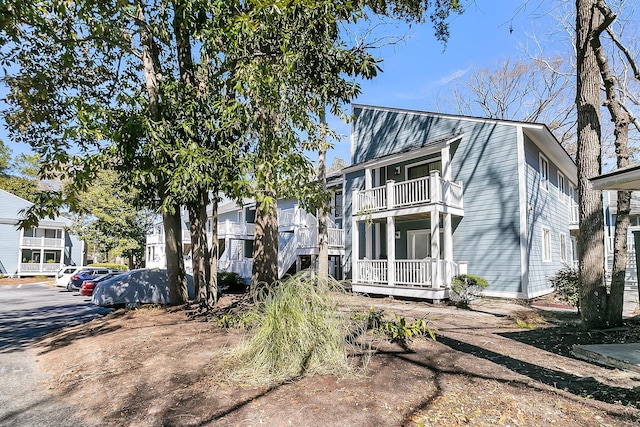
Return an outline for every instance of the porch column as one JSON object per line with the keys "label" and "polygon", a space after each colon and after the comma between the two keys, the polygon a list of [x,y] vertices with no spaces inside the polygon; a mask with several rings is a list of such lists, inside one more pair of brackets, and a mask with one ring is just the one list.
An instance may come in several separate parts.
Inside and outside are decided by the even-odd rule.
{"label": "porch column", "polygon": [[447,287],[451,284],[452,272],[453,253],[452,230],[452,219],[451,214],[447,213],[443,216],[444,237],[443,235],[444,255],[444,260],[446,261],[446,265],[444,273],[444,282]]}
{"label": "porch column", "polygon": [[430,174],[429,185],[430,195],[430,199],[431,203],[438,203],[442,202],[442,185],[440,177],[440,174],[438,170],[433,170]]}
{"label": "porch column", "polygon": [[[44,248],[41,248],[40,251],[40,264],[39,271],[42,272],[44,271],[44,265],[45,261],[44,252]],[[40,244],[44,245],[44,237],[42,239],[42,243]]]}
{"label": "porch column", "polygon": [[447,145],[441,149],[442,174],[442,178],[447,181],[452,181],[451,163],[450,154],[450,147],[451,146]]}
{"label": "porch column", "polygon": [[440,216],[438,211],[434,209],[431,213],[431,259],[433,260],[432,267],[432,287],[435,289],[440,288],[440,274],[439,269],[440,249]]}
{"label": "porch column", "polygon": [[[365,257],[369,259],[373,259],[373,228],[371,225],[367,224],[365,230]],[[380,236],[376,236],[377,239]]]}
{"label": "porch column", "polygon": [[391,286],[395,285],[395,257],[396,259],[395,250],[395,219],[392,215],[387,218],[387,277],[388,285]]}
{"label": "porch column", "polygon": [[[356,284],[358,281],[358,272],[357,265],[359,257],[359,241],[358,222],[354,219],[352,219],[352,225],[351,229],[352,239],[351,267],[352,281]],[[353,215],[352,218],[356,218]]]}
{"label": "porch column", "polygon": [[366,168],[365,171],[365,189],[369,189],[373,188],[373,182],[372,169],[370,168]]}

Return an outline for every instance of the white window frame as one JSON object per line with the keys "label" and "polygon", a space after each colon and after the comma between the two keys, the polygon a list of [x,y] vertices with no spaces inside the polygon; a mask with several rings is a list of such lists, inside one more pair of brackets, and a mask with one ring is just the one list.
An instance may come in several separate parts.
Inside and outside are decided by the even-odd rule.
{"label": "white window frame", "polygon": [[560,202],[564,204],[566,199],[566,181],[565,177],[562,173],[558,171],[557,175],[558,183],[558,198]]}
{"label": "white window frame", "polygon": [[551,236],[551,231],[549,227],[543,226],[541,228],[542,260],[544,262],[551,262],[552,260]]}
{"label": "white window frame", "polygon": [[559,241],[560,257],[560,261],[564,263],[567,263],[567,238],[565,233],[559,233]]}
{"label": "white window frame", "polygon": [[539,168],[540,186],[544,191],[549,192],[549,184],[550,178],[549,171],[550,173],[549,161],[545,156],[540,153],[539,156]]}

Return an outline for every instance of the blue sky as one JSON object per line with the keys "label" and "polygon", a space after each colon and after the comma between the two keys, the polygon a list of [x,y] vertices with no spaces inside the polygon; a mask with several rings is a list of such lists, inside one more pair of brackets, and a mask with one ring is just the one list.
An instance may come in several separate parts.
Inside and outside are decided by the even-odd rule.
{"label": "blue sky", "polygon": [[[464,79],[476,68],[492,67],[510,57],[514,59],[523,57],[525,50],[535,50],[534,35],[545,48],[545,54],[551,54],[550,49],[560,49],[560,45],[555,43],[560,36],[550,36],[546,33],[554,26],[553,19],[548,13],[548,0],[477,0],[462,15],[454,17],[450,23],[450,38],[446,46],[436,40],[430,22],[410,28],[398,28],[398,34],[408,30],[408,36],[401,45],[382,48],[379,53],[384,60],[382,64],[383,71],[374,80],[361,82],[362,94],[353,102],[363,104],[430,111],[436,111],[436,98],[447,95],[450,86],[458,79]],[[341,123],[337,119],[329,123],[344,136],[327,156],[328,164],[337,156],[350,163],[349,126]],[[441,103],[439,111],[447,112]]]}
{"label": "blue sky", "polygon": [[[397,35],[408,34],[400,44],[379,49],[378,56],[383,59],[381,66],[383,70],[374,80],[361,82],[362,93],[354,102],[364,104],[432,111],[436,111],[435,98],[446,95],[451,84],[457,79],[464,79],[475,68],[492,67],[506,58],[522,58],[525,47],[532,44],[531,35],[543,36],[551,18],[543,13],[547,11],[541,5],[551,4],[547,0],[475,0],[462,15],[453,17],[450,22],[450,38],[446,46],[435,39],[430,22],[410,27],[399,25],[386,31]],[[328,123],[344,136],[328,155],[329,165],[336,156],[350,162],[349,126],[334,118]],[[13,151],[14,155],[30,150],[26,146],[15,144],[7,137],[4,123],[0,121],[0,137]],[[553,40],[543,40],[544,44],[554,48]]]}

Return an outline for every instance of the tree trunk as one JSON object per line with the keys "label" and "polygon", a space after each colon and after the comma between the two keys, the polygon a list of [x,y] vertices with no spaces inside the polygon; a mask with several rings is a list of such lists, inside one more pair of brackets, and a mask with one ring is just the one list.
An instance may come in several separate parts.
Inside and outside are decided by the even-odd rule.
{"label": "tree trunk", "polygon": [[[600,41],[600,35],[609,27],[616,17],[604,2],[598,0],[598,9],[602,15],[591,42],[605,89],[606,97],[605,104],[609,111],[614,125],[614,132],[617,162],[617,168],[629,166],[628,132],[631,121],[630,114],[623,104],[623,100],[618,95],[617,79],[609,67],[608,59]],[[617,211],[614,238],[614,254],[611,284],[606,302],[606,322],[608,326],[616,326],[622,324],[622,318],[625,280],[627,263],[627,233],[628,229],[631,197],[631,191],[618,191],[617,196]]]}
{"label": "tree trunk", "polygon": [[193,276],[195,291],[195,302],[206,305],[208,282],[210,274],[208,274],[209,270],[208,245],[206,233],[206,222],[207,220],[206,207],[208,200],[206,191],[202,189],[197,189],[198,201],[186,205],[189,213],[192,254],[192,262]]}
{"label": "tree trunk", "polygon": [[[253,296],[261,283],[271,284],[278,279],[278,227],[277,204],[277,194],[275,190],[265,190],[262,197],[256,199],[256,210],[252,273],[251,290]],[[271,198],[272,201],[264,201],[265,197]]]}
{"label": "tree trunk", "polygon": [[330,200],[325,198],[326,186],[326,163],[325,161],[327,148],[325,131],[326,123],[324,108],[320,117],[322,128],[322,139],[320,142],[320,146],[318,162],[318,179],[322,186],[323,194],[322,203],[318,211],[318,243],[319,247],[318,258],[318,278],[321,284],[326,284],[328,277],[329,264],[328,259],[328,213],[330,209]]}
{"label": "tree trunk", "polygon": [[211,216],[211,250],[209,255],[209,262],[207,274],[207,286],[204,301],[201,297],[201,307],[208,309],[213,308],[216,304],[218,300],[218,285],[217,280],[219,252],[218,235],[218,197],[215,195],[217,191],[215,189],[211,202],[212,211]]}
{"label": "tree trunk", "polygon": [[589,179],[601,174],[600,79],[595,53],[591,44],[597,23],[594,14],[594,0],[576,0],[577,93],[576,97],[577,111],[577,155],[580,229],[579,242],[580,308],[583,327],[589,329],[601,327],[606,324],[606,290],[604,280],[604,262],[603,221],[601,192],[593,189]]}
{"label": "tree trunk", "polygon": [[182,233],[181,226],[180,209],[179,205],[174,205],[173,212],[163,211],[163,222],[165,234],[165,248],[167,267],[167,273],[169,285],[169,289],[170,305],[181,305],[188,302],[188,297],[186,275],[184,269],[184,262],[182,248]]}

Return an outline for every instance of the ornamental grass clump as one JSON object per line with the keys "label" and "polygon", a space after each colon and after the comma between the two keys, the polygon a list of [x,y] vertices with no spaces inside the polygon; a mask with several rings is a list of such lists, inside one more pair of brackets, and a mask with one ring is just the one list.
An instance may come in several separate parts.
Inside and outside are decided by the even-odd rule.
{"label": "ornamental grass clump", "polygon": [[351,370],[347,358],[345,337],[348,327],[348,321],[338,310],[332,292],[343,288],[336,281],[329,279],[328,283],[323,284],[315,277],[303,274],[298,274],[286,280],[262,287],[256,301],[253,315],[255,322],[253,328],[249,330],[246,340],[242,345],[228,353],[223,359],[223,370],[233,369],[225,374],[246,383],[261,383],[286,380],[304,375],[320,374],[347,375]]}

